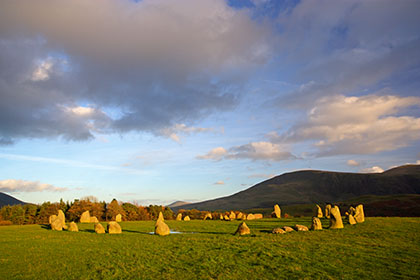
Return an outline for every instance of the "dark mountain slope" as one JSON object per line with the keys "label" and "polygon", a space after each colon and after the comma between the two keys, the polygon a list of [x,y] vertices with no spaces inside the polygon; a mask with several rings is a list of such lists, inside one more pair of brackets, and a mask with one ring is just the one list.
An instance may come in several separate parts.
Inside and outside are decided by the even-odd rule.
{"label": "dark mountain slope", "polygon": [[298,171],[284,174],[262,182],[248,189],[227,197],[175,207],[174,210],[181,209],[215,210],[226,209],[238,209],[261,208],[271,207],[277,203],[281,205],[316,203],[341,201],[364,195],[381,195],[404,194],[420,194],[420,165],[408,165],[395,168],[380,174],[367,174],[334,172],[309,170],[305,171]]}
{"label": "dark mountain slope", "polygon": [[6,205],[10,205],[25,204],[25,202],[23,202],[11,196],[4,193],[0,193],[0,208]]}

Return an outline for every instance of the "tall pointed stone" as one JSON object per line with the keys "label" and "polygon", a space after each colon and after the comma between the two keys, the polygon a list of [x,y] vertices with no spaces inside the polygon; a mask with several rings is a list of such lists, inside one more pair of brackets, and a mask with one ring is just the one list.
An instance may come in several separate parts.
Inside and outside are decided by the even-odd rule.
{"label": "tall pointed stone", "polygon": [[182,219],[182,213],[178,213],[176,217],[176,221],[181,221]]}
{"label": "tall pointed stone", "polygon": [[281,218],[281,210],[278,204],[277,204],[275,205],[274,206],[274,210],[271,215],[272,215],[273,218]]}
{"label": "tall pointed stone", "polygon": [[331,208],[332,208],[331,204],[327,204],[325,208],[325,217],[329,219],[330,217]]}
{"label": "tall pointed stone", "polygon": [[315,217],[320,218],[324,217],[323,216],[323,212],[321,208],[317,203],[316,206],[316,213]]}
{"label": "tall pointed stone", "polygon": [[330,229],[339,229],[343,228],[343,224],[341,214],[338,206],[333,206],[335,207],[331,208],[330,217]]}
{"label": "tall pointed stone", "polygon": [[232,211],[231,210],[229,217],[230,220],[235,220],[236,218],[236,214]]}
{"label": "tall pointed stone", "polygon": [[164,221],[164,218],[162,212],[159,212],[158,218],[157,221]]}
{"label": "tall pointed stone", "polygon": [[65,225],[65,216],[62,210],[60,210],[62,209],[58,210],[58,213],[57,218],[61,220],[62,224]]}
{"label": "tall pointed stone", "polygon": [[364,213],[363,206],[361,203],[360,205],[356,206],[355,213],[354,217],[357,223],[363,223],[365,221],[365,217]]}
{"label": "tall pointed stone", "polygon": [[121,222],[122,220],[122,215],[121,214],[117,214],[115,220],[117,222]]}

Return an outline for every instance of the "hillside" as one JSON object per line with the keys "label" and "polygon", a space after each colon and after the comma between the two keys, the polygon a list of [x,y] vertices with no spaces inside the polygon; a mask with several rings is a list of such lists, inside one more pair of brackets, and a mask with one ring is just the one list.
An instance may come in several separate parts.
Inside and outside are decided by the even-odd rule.
{"label": "hillside", "polygon": [[6,205],[10,205],[25,204],[25,202],[23,202],[9,195],[0,192],[0,208]]}
{"label": "hillside", "polygon": [[175,207],[174,210],[181,209],[216,210],[263,208],[271,207],[276,203],[281,205],[304,204],[343,201],[366,195],[420,194],[420,165],[406,165],[391,169],[383,173],[369,174],[336,172],[309,170],[286,173],[262,182],[245,190],[229,196],[212,200]]}
{"label": "hillside", "polygon": [[170,208],[176,207],[179,207],[190,203],[188,202],[180,201],[176,201],[172,203],[166,206]]}

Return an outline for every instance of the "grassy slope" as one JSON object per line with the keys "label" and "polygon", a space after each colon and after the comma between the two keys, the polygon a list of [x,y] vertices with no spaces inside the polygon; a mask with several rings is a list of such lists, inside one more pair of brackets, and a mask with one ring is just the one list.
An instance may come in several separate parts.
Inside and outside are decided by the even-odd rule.
{"label": "grassy slope", "polygon": [[[399,195],[392,195],[380,196],[370,195],[362,196],[339,202],[335,202],[335,204],[339,205],[342,215],[346,212],[351,205],[363,204],[365,212],[370,216],[385,216],[416,217],[420,216],[420,194],[401,194]],[[297,204],[295,205],[281,205],[282,215],[286,213],[292,216],[298,215],[299,216],[314,216],[315,204]],[[242,210],[247,213],[263,213],[264,215],[269,217],[274,207],[269,208],[258,208]],[[318,203],[324,209],[326,203]]]}
{"label": "grassy slope", "polygon": [[[254,236],[240,237],[231,234],[240,222],[207,221],[167,222],[172,229],[196,234],[175,234],[165,237],[161,237],[147,234],[153,229],[154,222],[149,221],[137,222],[122,222],[123,235],[98,235],[92,232],[93,225],[87,224],[79,225],[82,231],[77,233],[69,232],[54,232],[37,225],[0,227],[0,279],[9,279],[179,279],[284,279],[288,278],[325,279],[388,279],[392,278],[413,279],[420,279],[420,218],[368,218],[365,223],[354,226],[347,225],[343,230],[326,230],[315,232],[298,232],[282,235],[274,235],[266,232],[277,226],[300,224],[310,225],[310,218],[303,219],[261,220],[247,222]],[[328,221],[323,220],[325,227]]]}

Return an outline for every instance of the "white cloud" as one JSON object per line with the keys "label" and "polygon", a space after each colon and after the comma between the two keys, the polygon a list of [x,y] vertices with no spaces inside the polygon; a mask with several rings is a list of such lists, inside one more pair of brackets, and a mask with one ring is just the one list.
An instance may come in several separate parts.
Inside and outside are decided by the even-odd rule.
{"label": "white cloud", "polygon": [[30,181],[10,179],[6,179],[8,180],[4,180],[0,181],[0,191],[5,192],[40,192],[44,191],[55,192],[62,192],[67,190],[66,188],[58,187],[49,184],[41,183],[37,181]]}
{"label": "white cloud", "polygon": [[420,107],[420,97],[408,97],[367,95],[359,97],[347,97],[338,95],[331,97],[325,97],[319,100],[309,112],[306,120],[292,127],[286,135],[270,135],[272,141],[283,142],[291,142],[311,140],[316,141],[315,145],[321,155],[342,154],[367,154],[396,149],[410,145],[412,142],[420,140],[420,118],[403,115],[404,109],[414,106]]}
{"label": "white cloud", "polygon": [[352,166],[359,166],[360,164],[360,163],[354,160],[348,160],[347,163],[347,165]]}
{"label": "white cloud", "polygon": [[217,161],[221,160],[227,153],[226,149],[225,149],[222,147],[217,147],[208,152],[206,155],[200,155],[195,158],[200,159],[213,160]]}
{"label": "white cloud", "polygon": [[215,131],[214,130],[213,128],[204,128],[200,127],[188,126],[184,124],[177,124],[169,128],[161,129],[160,134],[171,139],[176,142],[179,143],[181,142],[180,135],[181,134],[187,135],[199,133]]}
{"label": "white cloud", "polygon": [[213,184],[215,185],[223,185],[226,183],[223,181],[218,181]]}
{"label": "white cloud", "polygon": [[209,159],[217,161],[223,159],[236,159],[234,160],[243,159],[258,160],[279,161],[283,160],[294,159],[295,157],[288,151],[286,147],[279,144],[275,144],[268,142],[253,142],[243,145],[231,147],[227,151],[224,147],[220,147],[213,149],[205,155],[201,156],[197,156],[198,159]]}
{"label": "white cloud", "polygon": [[381,173],[385,171],[380,167],[378,166],[372,166],[374,167],[366,168],[363,169],[359,172],[366,173]]}

